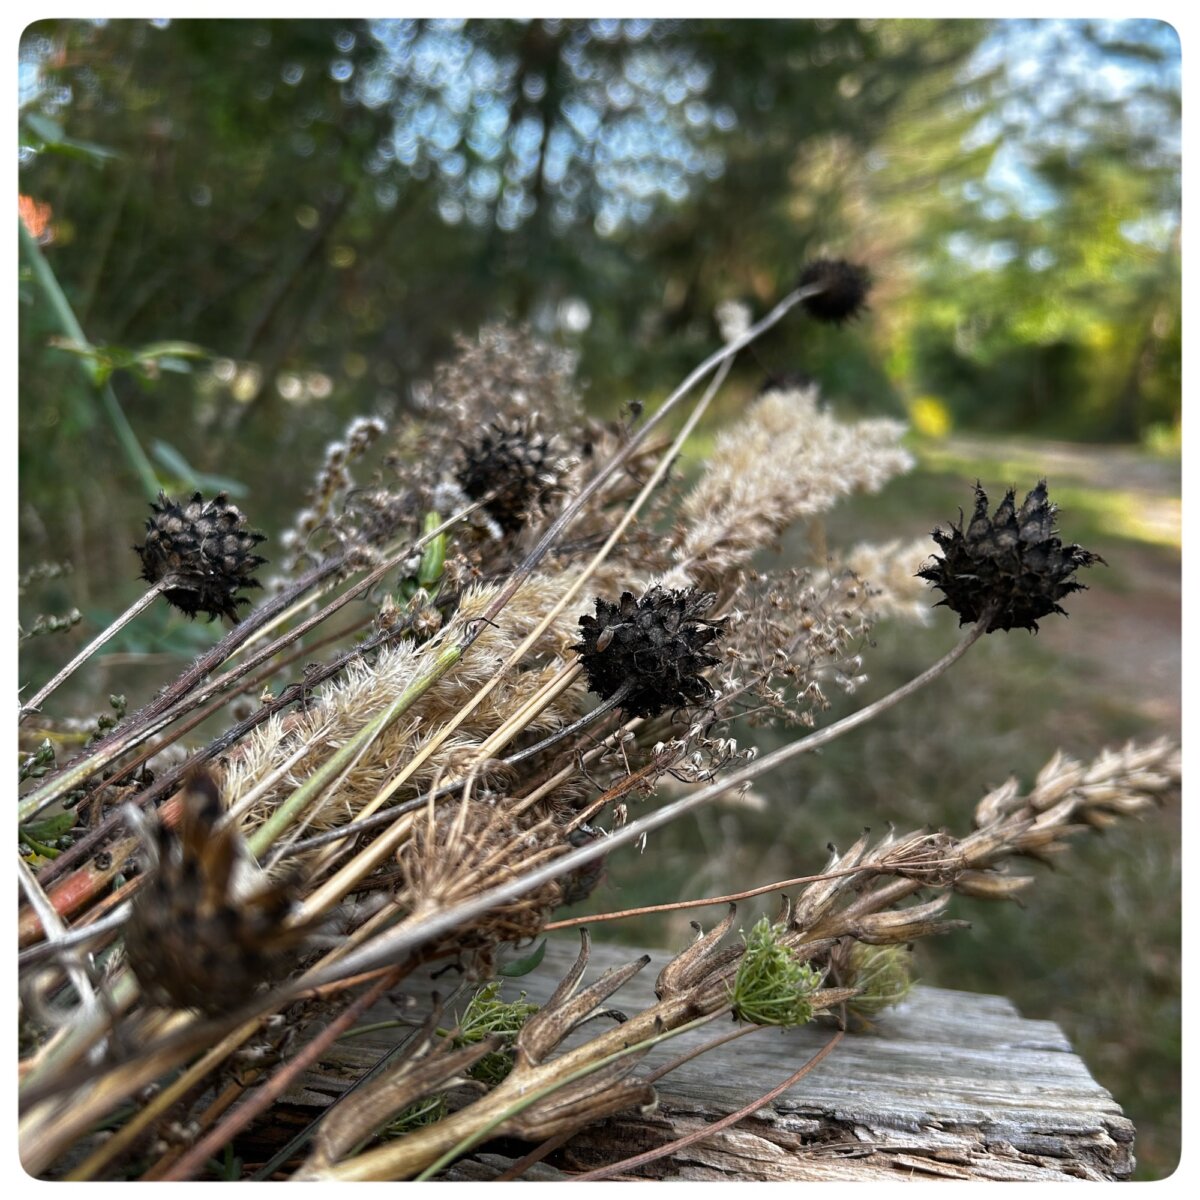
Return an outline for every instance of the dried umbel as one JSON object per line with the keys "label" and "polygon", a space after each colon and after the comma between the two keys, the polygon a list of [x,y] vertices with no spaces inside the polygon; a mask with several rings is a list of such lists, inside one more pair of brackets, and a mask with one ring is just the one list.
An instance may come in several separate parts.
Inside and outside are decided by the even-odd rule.
{"label": "dried umbel", "polygon": [[252,573],[267,560],[253,551],[266,535],[245,528],[245,517],[223,492],[207,502],[197,491],[186,505],[179,505],[160,492],[157,502],[152,502],[153,516],[147,519],[145,543],[134,547],[142,560],[142,578],[152,584],[170,581],[162,593],[169,602],[191,618],[203,611],[213,620],[220,614],[238,622],[236,607],[249,602],[236,594],[242,589],[260,587]]}
{"label": "dried umbel", "polygon": [[1038,619],[1054,613],[1067,614],[1057,601],[1086,586],[1073,578],[1075,570],[1105,560],[1075,544],[1064,546],[1054,529],[1057,506],[1049,502],[1045,479],[1029,492],[1019,510],[1015,507],[1015,492],[1011,487],[991,518],[988,514],[988,496],[977,483],[975,512],[964,533],[962,519],[947,532],[936,529],[932,535],[944,553],[917,574],[946,594],[940,602],[959,614],[960,624],[973,623],[990,614],[986,632],[1015,628],[1038,629]]}
{"label": "dried umbel", "polygon": [[291,888],[285,883],[271,884],[243,898],[236,895],[234,886],[240,851],[239,836],[233,827],[217,828],[223,810],[217,785],[209,774],[198,773],[192,777],[182,796],[182,815],[176,832],[161,826],[156,830],[158,863],[136,895],[125,931],[126,956],[141,986],[154,1001],[216,1014],[232,1011],[250,999],[259,984],[280,978],[294,965],[297,947],[308,934],[302,927],[284,928],[284,920],[292,906]]}
{"label": "dried umbel", "polygon": [[466,495],[477,502],[489,496],[484,507],[506,533],[513,533],[535,516],[559,493],[562,475],[567,465],[550,441],[536,430],[532,420],[520,419],[508,422],[499,419],[482,429],[475,440],[463,446],[463,457],[455,476]]}
{"label": "dried umbel", "polygon": [[805,266],[798,279],[798,287],[820,285],[822,291],[803,300],[803,305],[810,316],[822,322],[840,325],[858,315],[866,307],[866,298],[871,286],[870,273],[866,268],[840,259],[818,259]]}
{"label": "dried umbel", "polygon": [[625,591],[617,604],[598,597],[595,602],[596,615],[579,618],[583,639],[572,647],[579,652],[592,690],[607,700],[622,692],[621,708],[631,716],[655,716],[666,710],[707,701],[715,692],[702,673],[720,660],[706,649],[722,634],[724,619],[712,620],[705,617],[715,601],[715,595],[690,589],[672,590],[654,586],[640,599]]}

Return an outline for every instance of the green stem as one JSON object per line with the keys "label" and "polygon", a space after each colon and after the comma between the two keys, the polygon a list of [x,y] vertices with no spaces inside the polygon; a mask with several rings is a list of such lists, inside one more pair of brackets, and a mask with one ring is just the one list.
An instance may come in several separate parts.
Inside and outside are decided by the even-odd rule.
{"label": "green stem", "polygon": [[[85,351],[91,347],[54,272],[34,238],[19,218],[20,245],[37,281],[50,305],[64,334]],[[110,383],[106,382],[96,388],[100,403],[132,468],[151,498],[155,497],[161,489],[160,482],[124,413]],[[81,367],[88,375],[89,382],[96,386],[87,365],[87,358],[81,358]]]}
{"label": "green stem", "polygon": [[617,1050],[593,1062],[587,1063],[549,1084],[526,1095],[494,1116],[445,1153],[417,1177],[415,1182],[428,1181],[456,1159],[480,1143],[490,1133],[505,1121],[523,1111],[538,1101],[566,1086],[634,1053],[644,1050],[709,1023],[729,1009],[723,1009],[705,1015],[679,1026]]}
{"label": "green stem", "polygon": [[248,840],[249,850],[258,857],[265,853],[312,800],[398,717],[410,707],[462,657],[462,646],[455,644],[445,647],[424,675],[417,678],[384,709],[314,772],[272,815]]}

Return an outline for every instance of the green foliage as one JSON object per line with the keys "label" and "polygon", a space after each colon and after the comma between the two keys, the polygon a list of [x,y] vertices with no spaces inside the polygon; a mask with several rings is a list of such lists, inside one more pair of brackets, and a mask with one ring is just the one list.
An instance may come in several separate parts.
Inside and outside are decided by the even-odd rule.
{"label": "green foliage", "polygon": [[850,950],[850,968],[844,985],[860,988],[860,992],[846,1004],[850,1012],[861,1017],[870,1018],[901,1002],[910,992],[914,983],[913,974],[912,951],[904,945],[887,945],[875,946],[856,942]]}
{"label": "green foliage", "polygon": [[548,940],[543,939],[531,953],[509,963],[503,964],[498,969],[496,973],[506,978],[516,978],[528,974],[537,968],[543,960]]}
{"label": "green foliage", "polygon": [[435,1124],[448,1114],[448,1104],[444,1094],[436,1094],[413,1102],[393,1118],[380,1132],[380,1140],[387,1141],[402,1137],[413,1130],[429,1125]]}
{"label": "green foliage", "polygon": [[[514,1040],[529,1017],[538,1010],[538,1006],[525,1001],[525,992],[515,1001],[506,1002],[500,999],[502,982],[494,981],[485,985],[472,997],[461,1017],[455,1046],[473,1045],[494,1034],[508,1041]],[[506,1048],[486,1054],[469,1069],[468,1074],[491,1087],[500,1082],[509,1074],[514,1061],[512,1052]]]}
{"label": "green foliage", "polygon": [[781,941],[782,931],[763,916],[743,939],[746,947],[730,990],[730,1001],[736,1018],[758,1025],[793,1026],[805,1024],[813,1017],[809,996],[822,982],[822,974],[806,962],[800,962]]}

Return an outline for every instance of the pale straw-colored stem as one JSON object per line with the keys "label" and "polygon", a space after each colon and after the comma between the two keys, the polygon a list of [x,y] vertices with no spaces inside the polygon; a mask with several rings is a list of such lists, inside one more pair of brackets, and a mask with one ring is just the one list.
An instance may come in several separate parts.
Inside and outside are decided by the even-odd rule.
{"label": "pale straw-colored stem", "polygon": [[[622,517],[602,547],[562,596],[527,637],[512,653],[504,664],[379,793],[371,803],[370,812],[380,806],[427,761],[497,685],[506,672],[517,664],[579,592],[587,580],[603,562],[663,477],[728,373],[730,355],[717,360],[723,365],[710,387],[695,407],[669,449],[662,457],[643,488]],[[305,916],[316,914],[335,903],[392,854],[408,834],[409,825],[401,823],[382,834],[310,896],[302,909]]]}
{"label": "pale straw-colored stem", "polygon": [[358,972],[386,962],[483,915],[563,875],[636,840],[689,811],[755,779],[796,756],[815,750],[868,722],[946,672],[982,636],[991,617],[990,612],[961,639],[954,648],[924,672],[887,695],[842,720],[752,762],[745,767],[643,817],[613,832],[610,836],[571,851],[540,868],[495,887],[473,899],[451,907],[419,923],[384,936],[343,961],[340,969]]}
{"label": "pale straw-colored stem", "polygon": [[39,711],[41,704],[64,682],[98,650],[149,606],[165,590],[178,584],[173,576],[167,576],[152,586],[85,647],[25,704],[20,708],[19,721]]}

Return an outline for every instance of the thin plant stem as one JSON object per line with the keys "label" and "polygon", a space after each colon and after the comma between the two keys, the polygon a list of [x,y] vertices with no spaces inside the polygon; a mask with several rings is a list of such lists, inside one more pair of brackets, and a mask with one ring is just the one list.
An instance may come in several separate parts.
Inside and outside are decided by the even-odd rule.
{"label": "thin plant stem", "polygon": [[162,1176],[163,1181],[177,1181],[189,1179],[208,1158],[219,1150],[266,1108],[286,1092],[298,1076],[318,1059],[340,1034],[349,1029],[362,1013],[411,969],[410,963],[402,963],[394,967],[326,1026],[291,1060],[268,1081],[264,1083],[207,1135],[199,1141]]}
{"label": "thin plant stem", "polygon": [[264,853],[293,821],[324,789],[329,783],[397,718],[410,707],[461,658],[462,651],[460,645],[450,645],[443,648],[429,669],[411,683],[380,713],[318,768],[248,839],[249,848],[256,856]]}
{"label": "thin plant stem", "polygon": [[[465,785],[465,779],[459,779],[426,792],[383,810],[288,846],[281,853],[281,857],[299,854],[387,825],[398,817],[425,807],[431,801],[437,801],[458,793]],[[558,743],[571,737],[618,707],[628,695],[628,689],[622,688],[610,698],[573,722],[555,731],[539,741],[499,761],[500,768],[511,767],[551,748]],[[555,786],[569,777],[570,771],[557,773],[553,778]]]}
{"label": "thin plant stem", "polygon": [[[372,587],[414,551],[472,513],[483,501],[468,505],[381,564],[310,619],[200,690],[196,695],[189,694],[255,632],[292,603],[297,595],[320,584],[341,567],[342,558],[333,559],[305,575],[296,585],[253,612],[214,647],[198,658],[178,680],[90,751],[42,782],[41,786],[26,797],[25,802],[38,811],[165,726],[208,699],[214,693],[251,670]],[[64,856],[70,855],[69,866],[81,857],[73,846]],[[55,878],[66,867],[61,863],[49,878]]]}
{"label": "thin plant stem", "polygon": [[778,881],[733,894],[722,896],[714,896],[638,907],[617,911],[560,920],[548,923],[542,927],[542,932],[550,932],[572,927],[642,916],[662,912],[722,905],[739,902],[764,894],[784,890],[792,887],[861,873],[861,866]]}
{"label": "thin plant stem", "polygon": [[[84,353],[92,348],[54,272],[34,238],[19,218],[20,245],[31,267],[35,278],[47,299],[64,333]],[[97,391],[101,405],[130,464],[147,494],[152,498],[160,491],[159,479],[121,407],[110,382],[97,386],[88,369],[85,359],[80,357],[80,365]]]}
{"label": "thin plant stem", "polygon": [[654,1149],[610,1165],[570,1177],[571,1182],[599,1180],[628,1171],[676,1152],[705,1139],[733,1125],[770,1103],[789,1089],[824,1060],[844,1037],[844,1031],[838,1029],[826,1044],[778,1086],[735,1112],[699,1130]]}
{"label": "thin plant stem", "polygon": [[428,1181],[456,1159],[484,1140],[487,1135],[507,1120],[564,1087],[632,1054],[649,1049],[663,1042],[703,1026],[725,1014],[728,1009],[720,1009],[673,1028],[631,1044],[571,1071],[549,1084],[524,1095],[517,1101],[502,1110],[445,1153],[417,1176],[415,1182]]}
{"label": "thin plant stem", "polygon": [[168,576],[152,586],[83,649],[30,699],[20,710],[19,720],[40,711],[41,704],[64,682],[100,648],[148,607],[165,590],[174,585],[174,577]]}
{"label": "thin plant stem", "polygon": [[108,1139],[99,1146],[88,1159],[66,1176],[66,1182],[90,1180],[118,1154],[131,1145],[145,1128],[163,1113],[249,1037],[260,1023],[256,1020],[243,1025],[226,1037],[151,1099],[149,1103]]}
{"label": "thin plant stem", "polygon": [[962,637],[955,647],[925,671],[877,701],[831,725],[756,760],[740,770],[620,828],[604,838],[572,850],[544,866],[499,885],[478,896],[385,936],[342,961],[341,969],[359,971],[390,960],[487,913],[560,876],[636,840],[685,813],[755,779],[796,756],[816,750],[864,724],[899,703],[946,672],[982,636],[992,615],[988,613]]}

